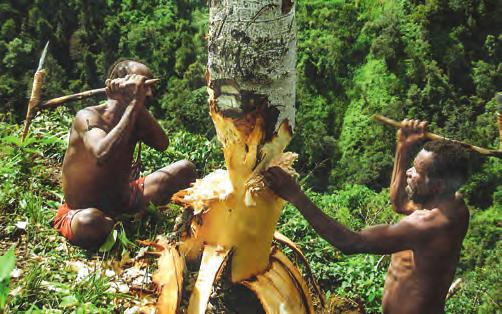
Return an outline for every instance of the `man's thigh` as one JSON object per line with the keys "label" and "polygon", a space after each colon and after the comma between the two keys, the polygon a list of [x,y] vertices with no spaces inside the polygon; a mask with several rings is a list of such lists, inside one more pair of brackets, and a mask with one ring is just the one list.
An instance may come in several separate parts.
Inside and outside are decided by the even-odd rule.
{"label": "man's thigh", "polygon": [[145,204],[152,202],[157,205],[168,203],[172,195],[178,191],[186,188],[190,186],[190,183],[194,182],[196,178],[196,170],[194,164],[186,160],[180,160],[156,171],[145,178],[144,185],[144,198]]}

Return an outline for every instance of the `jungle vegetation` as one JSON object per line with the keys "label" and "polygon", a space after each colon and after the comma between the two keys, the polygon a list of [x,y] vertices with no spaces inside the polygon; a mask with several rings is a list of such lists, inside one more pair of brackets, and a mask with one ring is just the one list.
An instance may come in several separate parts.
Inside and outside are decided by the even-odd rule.
{"label": "jungle vegetation", "polygon": [[[371,224],[392,222],[399,218],[391,212],[388,190],[395,148],[395,130],[372,121],[370,116],[377,112],[400,121],[405,117],[427,120],[435,133],[485,147],[499,148],[495,93],[502,90],[502,7],[496,0],[355,0],[309,0],[297,2],[298,42],[296,120],[295,134],[288,150],[300,153],[296,166],[302,184],[314,201],[330,215],[350,227],[358,229]],[[46,99],[102,86],[110,65],[119,58],[132,58],[145,62],[161,80],[157,86],[157,97],[150,109],[170,134],[171,146],[164,154],[144,151],[145,173],[180,158],[192,159],[202,175],[222,166],[222,156],[207,109],[207,95],[204,77],[206,60],[207,6],[203,0],[102,1],[2,0],[0,4],[0,255],[5,254],[12,243],[17,243],[18,266],[24,274],[10,283],[11,293],[7,300],[10,311],[83,309],[91,307],[99,310],[120,309],[107,290],[107,278],[95,274],[92,280],[73,285],[73,277],[60,269],[62,259],[86,259],[86,253],[78,249],[58,250],[57,233],[48,226],[62,197],[58,178],[72,116],[82,107],[96,104],[98,100],[92,98],[65,106],[52,112],[41,112],[33,124],[31,134],[23,144],[19,141],[20,129],[39,56],[46,42],[50,41],[42,99]],[[471,213],[471,220],[456,276],[464,281],[461,288],[447,303],[447,313],[494,313],[502,310],[502,254],[500,237],[502,232],[502,161],[471,154],[471,178],[462,189]],[[298,243],[305,252],[325,292],[348,298],[361,305],[369,313],[379,312],[383,281],[390,258],[367,255],[345,256],[318,237],[297,211],[287,205],[278,226],[279,230]],[[125,230],[129,239],[143,239],[171,229],[174,218],[169,216],[154,230]],[[9,278],[0,271],[0,306]],[[60,286],[51,294],[44,285],[56,281]],[[18,221],[28,221],[27,227],[20,231]],[[43,260],[32,260],[29,256],[40,256]]]}

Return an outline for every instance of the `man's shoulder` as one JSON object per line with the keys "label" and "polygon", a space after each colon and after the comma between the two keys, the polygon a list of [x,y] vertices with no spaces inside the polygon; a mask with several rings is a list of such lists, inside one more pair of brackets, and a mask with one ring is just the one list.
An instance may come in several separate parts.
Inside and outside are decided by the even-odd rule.
{"label": "man's shoulder", "polygon": [[448,217],[444,214],[442,210],[438,208],[434,208],[432,209],[420,209],[416,210],[412,213],[404,218],[402,220],[412,224],[416,228],[420,230],[437,230],[444,229],[448,227],[449,223]]}
{"label": "man's shoulder", "polygon": [[100,124],[101,119],[102,115],[100,108],[100,106],[90,106],[79,110],[75,116],[73,123],[75,128],[78,130],[83,129],[88,129],[88,125],[96,125]]}
{"label": "man's shoulder", "polygon": [[466,229],[469,221],[469,212],[463,198],[461,197],[455,197],[455,200],[454,200],[431,209],[426,209],[416,210],[410,215],[405,218],[409,220],[409,222],[415,224],[418,228],[423,229],[433,230],[439,233],[443,231],[449,234],[454,230],[459,229]]}
{"label": "man's shoulder", "polygon": [[420,221],[429,221],[441,217],[442,211],[438,208],[434,208],[430,209],[418,209],[414,210],[411,214],[404,218],[405,219],[415,220]]}
{"label": "man's shoulder", "polygon": [[100,106],[99,105],[97,106],[91,106],[81,109],[76,113],[75,118],[75,119],[79,119],[88,118],[97,117],[101,116]]}

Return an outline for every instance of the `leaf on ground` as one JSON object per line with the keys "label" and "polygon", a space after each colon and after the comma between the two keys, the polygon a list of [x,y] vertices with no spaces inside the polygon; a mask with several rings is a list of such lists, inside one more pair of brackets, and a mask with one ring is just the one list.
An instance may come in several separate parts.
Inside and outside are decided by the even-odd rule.
{"label": "leaf on ground", "polygon": [[133,242],[128,239],[125,231],[123,227],[121,227],[120,231],[118,234],[118,238],[123,246],[126,247],[132,247],[136,246]]}
{"label": "leaf on ground", "polygon": [[69,307],[76,306],[79,302],[77,298],[73,295],[68,295],[63,298],[60,304],[60,307]]}
{"label": "leaf on ground", "polygon": [[117,230],[114,229],[108,236],[105,241],[101,246],[99,249],[99,252],[107,252],[111,250],[116,242],[118,233]]}
{"label": "leaf on ground", "polygon": [[15,225],[18,229],[22,230],[26,230],[26,228],[28,224],[28,222],[26,221],[18,221]]}
{"label": "leaf on ground", "polygon": [[2,256],[0,256],[0,281],[8,280],[10,279],[10,275],[14,268],[15,268],[16,260],[15,256],[14,251],[15,246],[13,246]]}
{"label": "leaf on ground", "polygon": [[77,276],[76,281],[79,282],[84,279],[91,273],[90,269],[90,265],[88,265],[80,261],[69,261],[65,263],[69,266],[70,270],[77,273]]}
{"label": "leaf on ground", "polygon": [[14,268],[15,268],[16,260],[14,252],[16,246],[12,246],[3,256],[0,256],[0,313],[6,304],[9,292],[10,280],[10,275]]}

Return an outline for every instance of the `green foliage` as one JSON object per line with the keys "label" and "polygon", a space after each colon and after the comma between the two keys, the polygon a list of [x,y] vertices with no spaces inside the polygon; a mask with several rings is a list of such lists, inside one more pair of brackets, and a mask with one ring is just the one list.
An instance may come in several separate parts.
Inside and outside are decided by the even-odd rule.
{"label": "green foliage", "polygon": [[[373,255],[357,255],[340,261],[334,265],[333,271],[336,273],[340,284],[334,291],[337,294],[355,300],[361,300],[364,304],[365,310],[370,313],[377,313],[381,312],[381,303],[385,274],[390,258],[386,256],[381,257]],[[384,257],[386,262],[382,262]]]}
{"label": "green foliage", "polygon": [[379,189],[389,184],[389,177],[392,167],[392,147],[389,142],[392,136],[388,130],[381,126],[374,126],[370,116],[375,112],[385,113],[395,111],[398,101],[392,94],[397,88],[398,81],[396,77],[386,69],[384,60],[369,60],[366,64],[357,71],[354,77],[354,88],[350,93],[352,100],[345,114],[342,132],[339,141],[339,148],[341,152],[341,157],[337,166],[333,172],[334,183],[342,184],[342,182],[367,184]]}
{"label": "green foliage", "polygon": [[[48,167],[48,161],[45,156],[60,143],[58,139],[50,135],[38,141],[33,137],[28,137],[23,143],[19,138],[14,135],[4,135],[0,140],[2,144],[0,150],[0,155],[4,161],[0,167],[0,174],[4,180],[0,194],[0,209],[15,212],[22,212],[24,217],[28,218],[31,221],[43,221],[47,218],[47,213],[44,209],[46,205],[52,200],[59,200],[59,196],[52,191],[53,178]],[[10,129],[12,127],[0,122],[0,134]]]}
{"label": "green foliage", "polygon": [[298,56],[297,69],[298,75],[296,133],[290,146],[291,150],[303,152],[299,157],[298,166],[302,172],[309,173],[308,181],[314,188],[323,190],[327,187],[329,180],[329,171],[334,165],[339,157],[336,140],[339,136],[347,101],[344,89],[344,85],[354,69],[350,63],[359,61],[367,48],[363,45],[354,45],[355,37],[364,23],[358,19],[358,10],[356,5],[342,1],[319,1],[297,2],[298,44]]}
{"label": "green foliage", "polygon": [[[492,207],[484,211],[475,211],[472,215],[468,233],[463,243],[462,255],[460,261],[459,268],[456,276],[462,278],[463,282],[462,286],[458,293],[451,298],[447,303],[447,311],[456,312],[460,311],[465,312],[494,313],[500,310],[500,305],[502,301],[502,274],[500,268],[502,261],[502,243],[501,241],[502,231],[500,215],[502,208],[502,203],[499,202]],[[499,194],[502,190],[499,185]]]}
{"label": "green foliage", "polygon": [[180,131],[170,134],[170,143],[168,148],[163,152],[158,152],[145,146],[143,155],[144,167],[143,172],[145,175],[150,173],[179,160],[186,159],[194,163],[197,169],[201,175],[205,175],[214,170],[224,166],[222,149],[220,144],[215,137],[209,140],[204,136],[183,131]]}
{"label": "green foliage", "polygon": [[11,247],[4,255],[0,256],[0,311],[4,311],[3,310],[6,304],[7,298],[9,291],[11,271],[15,268],[16,260],[14,253],[15,247]]}
{"label": "green foliage", "polygon": [[56,260],[44,261],[41,265],[34,264],[26,275],[18,284],[19,291],[10,302],[9,309],[13,312],[43,313],[66,312],[73,310],[77,313],[109,313],[114,307],[112,300],[117,296],[108,291],[110,284],[108,278],[103,275],[100,271],[93,272],[81,280],[77,281],[74,274],[64,267],[61,270],[61,261],[56,265]]}
{"label": "green foliage", "polygon": [[502,163],[500,160],[492,159],[485,162],[479,170],[472,175],[462,189],[470,203],[480,208],[487,208],[492,205],[497,205],[494,198],[496,190],[500,191],[502,184]]}
{"label": "green foliage", "polygon": [[477,265],[485,265],[488,259],[501,253],[499,250],[497,254],[494,254],[495,249],[500,245],[499,241],[502,235],[502,227],[499,225],[500,221],[500,210],[502,209],[502,205],[499,204],[483,211],[474,212],[471,218],[468,234],[463,244],[464,248],[463,247],[464,252],[459,267],[463,271],[474,268]]}
{"label": "green foliage", "polygon": [[[371,224],[394,221],[388,202],[387,189],[391,171],[395,131],[369,120],[372,113],[379,112],[399,120],[406,117],[429,120],[431,131],[486,147],[498,147],[498,131],[495,120],[496,103],[492,97],[502,83],[502,7],[494,0],[472,1],[311,0],[297,2],[298,50],[297,75],[297,113],[295,135],[289,149],[300,153],[297,168],[308,188],[320,192],[333,191],[332,195],[310,192],[309,196],[332,217],[352,228],[359,229]],[[77,288],[70,285],[73,279],[60,273],[60,259],[84,258],[82,251],[56,252],[58,241],[46,241],[57,234],[48,226],[62,197],[57,172],[63,160],[68,130],[75,112],[79,107],[96,104],[98,100],[88,99],[50,113],[45,112],[35,119],[28,139],[23,143],[19,140],[20,126],[16,124],[23,118],[39,56],[47,40],[51,42],[46,62],[47,74],[41,98],[46,99],[102,86],[109,66],[119,57],[143,60],[161,80],[156,89],[157,96],[150,109],[170,133],[171,144],[167,151],[161,153],[148,149],[143,150],[144,175],[180,159],[193,160],[201,176],[223,166],[223,156],[207,111],[207,98],[204,77],[207,55],[204,37],[207,32],[208,8],[201,0],[107,1],[6,1],[0,2],[0,100],[2,107],[0,118],[0,238],[17,242],[19,221],[27,222],[26,233],[30,253],[49,256],[44,263],[27,265],[29,273],[13,287],[22,289],[8,305],[13,312],[111,312],[111,296],[105,293],[100,298],[96,297],[108,284],[100,275]],[[464,278],[464,286],[447,304],[447,312],[500,312],[500,236],[502,171],[500,160],[478,158],[472,155],[472,176],[462,190],[472,211],[471,227],[464,243],[458,276]],[[363,301],[368,312],[378,312],[384,270],[389,260],[366,256],[344,257],[318,236],[300,215],[288,205],[281,219],[280,229],[304,248],[317,276],[326,290]],[[178,209],[174,207],[165,212],[154,209],[145,217],[123,226],[123,239],[150,238],[170,230]],[[58,292],[50,291],[40,278],[52,283],[59,281]],[[118,245],[105,254],[112,257],[123,253],[122,246]]]}
{"label": "green foliage", "polygon": [[[291,150],[300,151],[299,170],[309,175],[308,182],[315,190],[325,190],[329,185],[340,187],[347,183],[365,184],[377,189],[387,186],[392,163],[394,130],[377,125],[368,118],[377,111],[399,120],[405,117],[429,120],[432,131],[451,137],[490,147],[497,143],[490,142],[497,137],[493,106],[489,105],[500,82],[501,47],[500,34],[487,25],[499,25],[500,8],[495,8],[492,1],[477,5],[465,5],[469,10],[460,10],[458,4],[445,2],[420,4],[415,2],[373,1],[312,1],[298,4],[298,103],[296,135],[291,145]],[[474,158],[473,169],[479,169],[484,161]],[[481,193],[480,198],[489,199],[491,192]]]}

